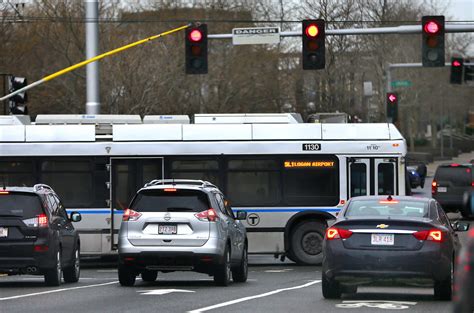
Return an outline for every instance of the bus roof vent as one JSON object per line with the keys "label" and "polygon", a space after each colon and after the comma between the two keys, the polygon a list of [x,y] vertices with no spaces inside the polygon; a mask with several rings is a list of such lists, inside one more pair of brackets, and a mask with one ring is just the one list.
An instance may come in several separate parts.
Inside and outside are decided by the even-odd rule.
{"label": "bus roof vent", "polygon": [[5,116],[0,116],[0,125],[27,125],[31,124],[30,116],[26,115],[3,115]]}
{"label": "bus roof vent", "polygon": [[194,123],[197,124],[266,124],[264,123],[273,124],[289,124],[302,123],[303,121],[299,113],[238,113],[234,114],[194,114]]}
{"label": "bus roof vent", "polygon": [[36,117],[35,124],[38,125],[91,125],[91,124],[96,126],[96,135],[112,135],[112,125],[117,124],[142,124],[142,118],[138,115],[66,115],[48,114],[43,115],[39,115]]}
{"label": "bus roof vent", "polygon": [[190,124],[190,121],[189,116],[185,115],[148,115],[143,118],[143,123],[146,124]]}

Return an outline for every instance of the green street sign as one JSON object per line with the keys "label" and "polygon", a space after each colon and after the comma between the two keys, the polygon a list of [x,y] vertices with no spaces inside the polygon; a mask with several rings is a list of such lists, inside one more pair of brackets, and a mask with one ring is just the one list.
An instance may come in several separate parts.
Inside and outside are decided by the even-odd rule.
{"label": "green street sign", "polygon": [[412,86],[412,82],[407,80],[399,80],[395,81],[392,81],[391,84],[392,87],[410,87]]}

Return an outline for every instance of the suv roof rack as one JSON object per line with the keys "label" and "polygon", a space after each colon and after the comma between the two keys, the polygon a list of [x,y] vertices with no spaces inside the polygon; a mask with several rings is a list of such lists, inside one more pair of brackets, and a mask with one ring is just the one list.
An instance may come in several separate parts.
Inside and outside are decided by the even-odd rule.
{"label": "suv roof rack", "polygon": [[51,191],[52,191],[52,188],[49,186],[45,184],[35,184],[34,187],[33,187],[35,191],[39,191],[43,189],[47,189]]}
{"label": "suv roof rack", "polygon": [[178,184],[182,184],[195,185],[203,187],[207,187],[218,188],[215,185],[207,181],[200,180],[180,179],[155,179],[145,184],[144,187],[154,186],[158,185],[171,184],[175,185]]}

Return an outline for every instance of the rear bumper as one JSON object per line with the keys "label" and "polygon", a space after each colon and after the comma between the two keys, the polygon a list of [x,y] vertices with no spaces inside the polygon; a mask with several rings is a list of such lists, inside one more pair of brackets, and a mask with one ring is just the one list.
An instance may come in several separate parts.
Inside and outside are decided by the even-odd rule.
{"label": "rear bumper", "polygon": [[323,271],[328,278],[345,283],[372,283],[381,282],[387,280],[398,282],[401,284],[408,283],[431,283],[436,280],[442,280],[449,277],[451,260],[449,253],[440,253],[440,246],[434,243],[426,243],[422,249],[413,251],[387,250],[369,250],[347,249],[343,247],[341,241],[336,241],[329,244],[326,243],[323,264]]}
{"label": "rear bumper", "polygon": [[434,195],[433,194],[433,198],[439,202],[444,210],[447,211],[456,211],[462,209],[463,203],[463,196],[461,195],[452,196],[444,195],[438,193]]}
{"label": "rear bumper", "polygon": [[119,245],[119,264],[132,267],[138,272],[145,270],[174,271],[195,271],[209,273],[213,272],[214,265],[222,263],[226,244],[226,242],[217,238],[211,238],[202,246],[134,246],[125,238],[120,238]]}
{"label": "rear bumper", "polygon": [[56,260],[54,252],[50,250],[44,252],[37,252],[33,253],[31,257],[16,257],[0,256],[0,273],[17,274],[43,274],[45,270],[53,268],[56,266]]}

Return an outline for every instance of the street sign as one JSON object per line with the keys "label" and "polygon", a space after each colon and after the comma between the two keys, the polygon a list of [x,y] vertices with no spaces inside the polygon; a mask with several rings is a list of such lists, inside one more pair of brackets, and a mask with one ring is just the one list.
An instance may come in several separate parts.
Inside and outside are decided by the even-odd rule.
{"label": "street sign", "polygon": [[232,31],[232,35],[233,45],[240,45],[263,44],[278,44],[280,41],[280,27],[257,27],[255,28],[234,28]]}
{"label": "street sign", "polygon": [[394,87],[410,87],[412,86],[412,82],[408,80],[400,80],[396,81],[392,81],[391,86]]}

